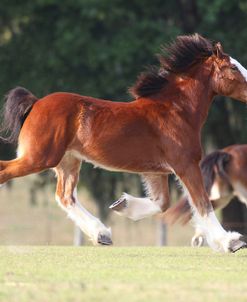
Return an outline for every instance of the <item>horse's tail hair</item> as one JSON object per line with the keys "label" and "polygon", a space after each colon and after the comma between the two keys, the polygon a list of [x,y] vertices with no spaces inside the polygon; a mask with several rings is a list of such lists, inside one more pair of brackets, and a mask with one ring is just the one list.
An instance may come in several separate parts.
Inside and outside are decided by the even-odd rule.
{"label": "horse's tail hair", "polygon": [[226,170],[226,166],[229,162],[230,161],[232,156],[228,153],[221,151],[217,151],[213,152],[208,155],[201,161],[200,166],[203,178],[205,189],[209,195],[214,182],[216,173],[223,179],[227,182],[229,186],[231,186],[229,180]]}
{"label": "horse's tail hair", "polygon": [[[201,162],[200,165],[201,170],[205,188],[208,194],[209,195],[215,179],[216,173],[226,181],[231,188],[231,186],[226,170],[226,166],[230,161],[232,156],[230,154],[223,151],[215,151],[206,156]],[[192,212],[189,203],[188,197],[184,197],[179,200],[179,202],[172,207],[166,211],[165,218],[166,222],[172,224],[179,221],[183,224],[187,223],[190,220]]]}
{"label": "horse's tail hair", "polygon": [[20,87],[16,87],[8,92],[5,98],[5,102],[2,113],[2,122],[0,131],[3,136],[0,136],[0,141],[7,143],[12,143],[16,144],[18,140],[19,134],[23,124],[26,118],[30,112],[34,104],[38,99],[30,92],[24,88]]}

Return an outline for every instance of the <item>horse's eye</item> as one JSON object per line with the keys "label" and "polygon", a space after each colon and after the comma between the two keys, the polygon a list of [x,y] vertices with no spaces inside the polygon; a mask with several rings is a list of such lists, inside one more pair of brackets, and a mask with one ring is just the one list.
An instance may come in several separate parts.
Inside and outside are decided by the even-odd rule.
{"label": "horse's eye", "polygon": [[231,68],[231,70],[236,71],[238,71],[238,67],[236,65],[232,65]]}

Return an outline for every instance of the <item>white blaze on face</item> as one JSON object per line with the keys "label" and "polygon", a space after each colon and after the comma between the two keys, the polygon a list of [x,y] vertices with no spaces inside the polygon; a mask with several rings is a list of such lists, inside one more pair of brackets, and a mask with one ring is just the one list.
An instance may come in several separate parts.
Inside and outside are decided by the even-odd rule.
{"label": "white blaze on face", "polygon": [[245,79],[247,82],[247,70],[236,60],[231,57],[230,56],[230,60],[231,64],[235,65],[238,69],[242,75]]}

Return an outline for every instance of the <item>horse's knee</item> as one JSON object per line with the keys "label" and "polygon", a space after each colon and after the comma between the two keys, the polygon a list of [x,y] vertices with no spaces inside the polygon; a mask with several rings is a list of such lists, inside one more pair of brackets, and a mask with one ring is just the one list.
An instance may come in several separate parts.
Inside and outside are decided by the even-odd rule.
{"label": "horse's knee", "polygon": [[163,202],[160,207],[162,212],[164,212],[169,208],[170,204],[170,202],[168,201],[164,202]]}
{"label": "horse's knee", "polygon": [[58,203],[63,209],[67,209],[75,204],[75,198],[72,196],[67,197],[62,194],[56,194],[55,198]]}

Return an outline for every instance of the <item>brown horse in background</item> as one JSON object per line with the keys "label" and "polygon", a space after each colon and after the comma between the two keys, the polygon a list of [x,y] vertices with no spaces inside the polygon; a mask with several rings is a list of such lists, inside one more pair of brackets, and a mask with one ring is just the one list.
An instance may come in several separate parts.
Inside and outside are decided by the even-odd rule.
{"label": "brown horse in background", "polygon": [[175,173],[188,193],[190,204],[194,211],[193,219],[205,232],[207,241],[212,248],[224,252],[235,251],[245,246],[240,234],[227,232],[221,226],[216,217],[204,186],[199,164],[201,157],[201,129],[206,120],[214,95],[225,95],[247,103],[247,72],[241,64],[224,53],[220,43],[215,44],[197,34],[190,36],[178,36],[174,43],[166,48],[166,54],[160,55],[160,66],[140,75],[131,92],[135,100],[128,103],[102,100],[70,93],[54,93],[38,99],[24,88],[13,89],[7,96],[4,118],[4,128],[11,133],[7,141],[18,141],[17,159],[9,161],[0,161],[0,185],[15,177],[19,177],[51,168],[55,170],[57,178],[56,200],[68,214],[92,240],[96,244],[111,244],[111,232],[101,222],[82,207],[77,199],[76,190],[81,163],[86,161],[105,169],[116,171],[123,171],[140,174],[147,188],[148,198],[137,198],[126,194],[111,207],[121,214],[137,220],[166,210],[169,205],[168,174]]}
{"label": "brown horse in background", "polygon": [[[236,197],[247,206],[247,145],[232,145],[220,150],[215,151],[204,157],[200,164],[202,174],[206,191],[212,204],[215,209],[220,209],[226,207],[233,198]],[[175,206],[170,208],[165,215],[167,218],[167,222],[172,223],[179,220],[183,224],[187,223],[191,218],[192,214],[188,199],[183,197]],[[191,241],[192,246],[202,246],[204,241],[204,233],[200,228],[196,228],[196,232]]]}

